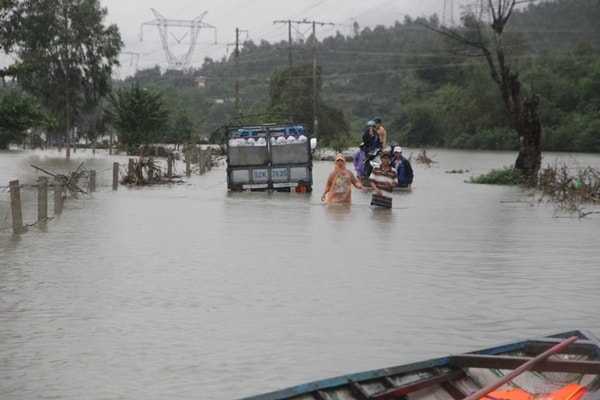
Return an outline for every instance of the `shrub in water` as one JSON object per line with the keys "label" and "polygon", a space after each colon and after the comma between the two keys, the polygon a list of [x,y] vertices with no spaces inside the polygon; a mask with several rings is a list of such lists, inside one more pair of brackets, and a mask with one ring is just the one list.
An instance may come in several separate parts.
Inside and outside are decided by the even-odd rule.
{"label": "shrub in water", "polygon": [[512,167],[504,167],[501,169],[492,169],[489,173],[481,175],[478,177],[472,177],[466,182],[471,183],[487,184],[510,185],[523,185],[526,183],[526,179],[523,173],[519,170]]}

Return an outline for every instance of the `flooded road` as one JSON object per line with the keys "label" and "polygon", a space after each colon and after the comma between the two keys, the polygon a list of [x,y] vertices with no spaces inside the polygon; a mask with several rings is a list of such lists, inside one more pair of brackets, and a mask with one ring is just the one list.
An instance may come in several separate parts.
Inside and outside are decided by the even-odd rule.
{"label": "flooded road", "polygon": [[[31,164],[56,172],[75,170],[81,163],[98,172],[97,193],[77,199],[68,199],[62,214],[19,235],[12,235],[9,190],[0,190],[0,388],[1,399],[233,399],[321,378],[406,363],[536,335],[582,327],[600,335],[600,217],[596,213],[582,219],[562,215],[557,219],[553,206],[539,203],[521,188],[467,184],[465,179],[514,163],[515,153],[430,150],[427,154],[437,162],[430,167],[413,163],[415,178],[412,193],[394,193],[393,210],[371,210],[369,195],[354,191],[352,207],[328,207],[319,200],[331,162],[314,163],[314,193],[227,193],[224,165],[175,185],[111,190],[112,162],[126,163],[126,157],[78,151],[68,163],[56,152],[0,152],[0,188],[13,179],[32,185],[40,174]],[[575,165],[600,168],[600,155],[545,155],[543,166],[560,159]],[[35,190],[22,189],[24,223],[36,220]]]}

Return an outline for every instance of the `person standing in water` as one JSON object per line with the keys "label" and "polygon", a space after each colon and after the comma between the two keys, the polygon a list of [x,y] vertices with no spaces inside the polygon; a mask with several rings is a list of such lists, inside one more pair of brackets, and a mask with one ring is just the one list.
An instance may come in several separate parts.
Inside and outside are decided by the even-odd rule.
{"label": "person standing in water", "polygon": [[391,165],[391,154],[385,151],[380,155],[381,163],[378,167],[374,167],[369,178],[371,186],[373,189],[371,204],[372,207],[392,208],[392,193],[393,187],[396,183],[397,175],[396,170]]}
{"label": "person standing in water", "polygon": [[344,155],[340,153],[335,156],[335,169],[329,173],[321,199],[321,201],[326,201],[330,204],[351,204],[351,198],[352,186],[353,186],[366,192],[367,190],[360,182],[356,176],[351,171],[346,168],[346,161]]}
{"label": "person standing in water", "polygon": [[402,155],[402,149],[400,146],[396,146],[393,151],[394,157],[391,163],[392,167],[396,170],[397,174],[398,187],[408,189],[410,191],[414,176],[414,173],[410,161]]}
{"label": "person standing in water", "polygon": [[359,178],[363,176],[364,176],[364,166],[366,158],[365,149],[364,143],[360,143],[359,148],[354,155],[353,159],[353,163],[355,170],[356,174]]}

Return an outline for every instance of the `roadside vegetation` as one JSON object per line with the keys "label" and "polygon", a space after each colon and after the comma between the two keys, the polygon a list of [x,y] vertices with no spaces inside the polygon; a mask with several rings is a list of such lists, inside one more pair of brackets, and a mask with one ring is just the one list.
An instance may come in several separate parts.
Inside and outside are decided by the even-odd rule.
{"label": "roadside vegetation", "polygon": [[[538,203],[545,202],[552,204],[557,212],[577,213],[579,217],[584,217],[590,214],[595,214],[600,212],[595,210],[600,203],[600,170],[589,167],[574,169],[565,164],[555,164],[543,168],[540,172],[536,186],[530,189],[533,196]],[[505,185],[513,185],[527,187],[527,180],[521,171],[512,167],[506,166],[500,169],[494,169],[487,173],[468,179],[466,183]]]}
{"label": "roadside vegetation", "polygon": [[487,173],[488,174],[483,174],[477,177],[471,177],[467,182],[471,183],[486,184],[509,185],[526,185],[527,180],[524,174],[519,170],[513,167],[506,166],[500,169],[494,169]]}
{"label": "roadside vegetation", "polygon": [[578,169],[574,172],[566,165],[550,165],[541,171],[539,181],[536,192],[538,196],[538,201],[542,202],[545,201],[553,204],[557,210],[577,213],[580,217],[584,217],[590,214],[600,213],[589,207],[600,205],[600,170],[589,167]]}

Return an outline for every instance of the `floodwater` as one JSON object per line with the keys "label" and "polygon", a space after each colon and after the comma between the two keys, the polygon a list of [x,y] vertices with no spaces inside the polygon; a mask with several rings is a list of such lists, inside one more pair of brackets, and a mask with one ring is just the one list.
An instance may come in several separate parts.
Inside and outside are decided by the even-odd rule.
{"label": "floodwater", "polygon": [[[203,175],[195,174],[176,185],[111,190],[112,162],[126,163],[126,158],[78,150],[67,163],[57,151],[15,151],[0,153],[0,398],[7,399],[234,399],[322,378],[412,362],[544,334],[579,328],[600,334],[600,213],[583,218],[557,213],[552,205],[539,203],[521,188],[467,184],[466,179],[513,163],[516,153],[431,150],[427,154],[437,162],[430,167],[413,163],[415,178],[412,193],[394,193],[393,210],[371,210],[368,195],[355,190],[351,207],[328,207],[319,200],[331,162],[314,162],[314,193],[228,193],[223,165]],[[12,179],[31,186],[42,173],[31,164],[56,174],[74,171],[81,163],[98,173],[97,193],[66,201],[64,211],[47,222],[36,225],[36,192],[26,187],[21,190],[24,223],[33,225],[22,235],[12,234],[8,184]],[[600,168],[600,155],[545,154],[544,166],[560,160],[575,166]]]}

